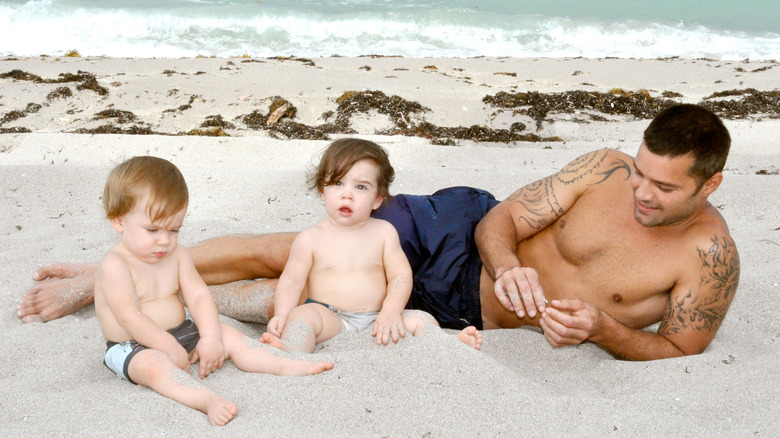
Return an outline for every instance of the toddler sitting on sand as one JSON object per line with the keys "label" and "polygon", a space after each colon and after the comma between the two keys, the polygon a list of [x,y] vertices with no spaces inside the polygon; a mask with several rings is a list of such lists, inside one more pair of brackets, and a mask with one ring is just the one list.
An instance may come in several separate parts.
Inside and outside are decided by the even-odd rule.
{"label": "toddler sitting on sand", "polygon": [[[389,186],[394,177],[394,170],[384,149],[370,141],[346,138],[335,141],[326,149],[315,172],[310,178],[311,187],[316,189],[325,204],[327,218],[299,234],[293,242],[288,261],[277,285],[274,300],[274,315],[260,341],[280,348],[312,352],[316,344],[332,338],[342,330],[361,331],[374,324],[372,333],[378,343],[387,345],[390,340],[396,342],[408,332],[416,336],[421,336],[425,327],[439,327],[436,321],[428,312],[404,310],[412,290],[412,270],[402,249],[396,229],[389,222],[369,217],[389,195]],[[459,340],[477,349],[481,348],[482,336],[474,326],[468,326],[457,335]],[[304,304],[297,306],[305,286],[309,297]]]}
{"label": "toddler sitting on sand", "polygon": [[[197,272],[186,249],[178,245],[177,239],[187,209],[188,191],[185,181],[178,169],[168,161],[154,157],[135,157],[120,164],[110,174],[104,190],[103,202],[108,219],[121,238],[104,257],[98,268],[95,291],[95,309],[108,345],[103,362],[120,377],[149,387],[161,394],[207,414],[212,425],[225,425],[237,412],[237,406],[209,390],[189,375],[190,364],[199,360],[199,375],[201,380],[221,367],[225,359],[231,359],[238,368],[245,371],[298,376],[320,373],[333,367],[333,363],[295,360],[275,356],[263,349],[250,348],[247,338],[237,329],[220,323],[211,293]],[[179,296],[179,289],[192,317],[187,316]]]}

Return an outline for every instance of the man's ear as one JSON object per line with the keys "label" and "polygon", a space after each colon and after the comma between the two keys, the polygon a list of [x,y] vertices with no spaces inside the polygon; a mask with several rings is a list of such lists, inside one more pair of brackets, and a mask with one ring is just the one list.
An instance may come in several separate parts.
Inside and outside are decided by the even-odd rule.
{"label": "man's ear", "polygon": [[112,226],[117,232],[121,234],[123,231],[123,227],[122,218],[120,217],[110,218],[109,220]]}
{"label": "man's ear", "polygon": [[705,182],[700,191],[706,198],[711,194],[718,188],[722,181],[723,177],[722,172],[717,172]]}

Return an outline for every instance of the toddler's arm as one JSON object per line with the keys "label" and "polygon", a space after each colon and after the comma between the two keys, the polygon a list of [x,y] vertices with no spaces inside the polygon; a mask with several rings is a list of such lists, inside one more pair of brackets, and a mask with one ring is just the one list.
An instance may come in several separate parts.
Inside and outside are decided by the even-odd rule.
{"label": "toddler's arm", "polygon": [[292,309],[297,306],[304,288],[313,264],[313,244],[310,233],[304,231],[296,237],[292,244],[288,260],[278,282],[274,296],[274,315],[267,327],[268,332],[280,338],[285,327],[287,316]]}
{"label": "toddler's arm", "polygon": [[225,359],[225,354],[217,308],[210,291],[198,273],[187,250],[182,246],[178,246],[177,251],[179,266],[178,274],[180,289],[185,302],[198,329],[200,339],[191,358],[192,363],[199,360],[199,377],[203,378],[221,368]]}
{"label": "toddler's arm", "polygon": [[170,333],[160,328],[152,319],[145,315],[141,311],[130,270],[120,258],[109,254],[104,259],[98,270],[97,281],[102,291],[107,305],[113,314],[116,320],[136,342],[149,348],[165,352],[180,369],[189,370],[189,361],[187,352]]}
{"label": "toddler's arm", "polygon": [[412,271],[406,256],[401,247],[397,231],[388,223],[383,229],[383,235],[385,239],[383,261],[388,282],[386,296],[376,322],[372,333],[377,339],[377,343],[387,345],[391,339],[396,344],[400,338],[405,337],[405,331],[401,315],[411,295],[412,283]]}

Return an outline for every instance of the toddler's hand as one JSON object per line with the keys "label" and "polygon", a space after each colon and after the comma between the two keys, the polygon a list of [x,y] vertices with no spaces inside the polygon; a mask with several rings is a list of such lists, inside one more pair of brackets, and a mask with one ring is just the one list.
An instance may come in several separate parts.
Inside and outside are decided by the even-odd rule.
{"label": "toddler's hand", "polygon": [[214,336],[201,337],[201,338],[196,346],[191,359],[192,364],[199,359],[199,377],[202,379],[221,368],[225,359],[225,354],[223,345],[220,339]]}
{"label": "toddler's hand", "polygon": [[269,322],[267,325],[267,331],[271,334],[279,338],[281,338],[284,328],[286,324],[286,315],[275,315]]}
{"label": "toddler's hand", "polygon": [[380,311],[379,315],[378,315],[373,329],[372,336],[376,336],[377,344],[387,345],[392,338],[393,343],[397,343],[400,338],[405,338],[405,330],[401,313]]}

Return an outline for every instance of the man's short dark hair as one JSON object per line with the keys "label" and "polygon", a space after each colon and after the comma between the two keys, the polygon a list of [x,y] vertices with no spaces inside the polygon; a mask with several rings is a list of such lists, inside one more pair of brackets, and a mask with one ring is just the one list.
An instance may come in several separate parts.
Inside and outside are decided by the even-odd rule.
{"label": "man's short dark hair", "polygon": [[649,151],[653,154],[672,158],[689,154],[693,156],[694,160],[688,174],[696,178],[699,190],[707,180],[724,168],[730,147],[731,139],[728,131],[718,116],[706,108],[697,105],[687,104],[678,104],[663,111],[656,116],[644,132],[644,142]]}

